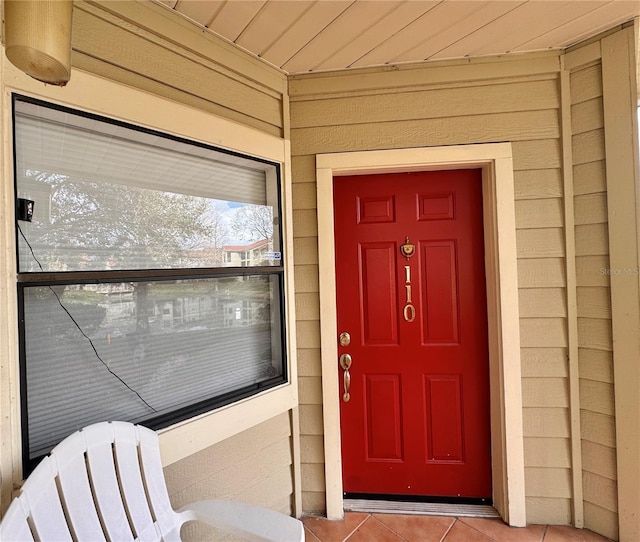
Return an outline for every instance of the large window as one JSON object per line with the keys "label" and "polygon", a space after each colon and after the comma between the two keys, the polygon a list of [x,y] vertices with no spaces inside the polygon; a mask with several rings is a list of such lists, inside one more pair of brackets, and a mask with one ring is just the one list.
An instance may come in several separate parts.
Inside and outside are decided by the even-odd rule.
{"label": "large window", "polygon": [[287,381],[283,326],[283,280],[278,169],[279,165],[14,95],[14,129],[19,319],[23,416],[23,446],[27,468],[61,439],[80,427],[101,420],[126,420],[159,428],[230,403]]}

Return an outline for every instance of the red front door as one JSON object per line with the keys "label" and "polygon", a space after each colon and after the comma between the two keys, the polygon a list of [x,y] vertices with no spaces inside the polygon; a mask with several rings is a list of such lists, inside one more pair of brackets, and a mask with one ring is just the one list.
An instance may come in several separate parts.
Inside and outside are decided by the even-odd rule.
{"label": "red front door", "polygon": [[485,498],[491,497],[488,347],[483,242],[481,175],[479,170],[386,174],[334,178],[334,194],[338,333],[349,333],[338,347],[339,356],[343,356],[340,369],[341,427],[344,492],[349,493]]}

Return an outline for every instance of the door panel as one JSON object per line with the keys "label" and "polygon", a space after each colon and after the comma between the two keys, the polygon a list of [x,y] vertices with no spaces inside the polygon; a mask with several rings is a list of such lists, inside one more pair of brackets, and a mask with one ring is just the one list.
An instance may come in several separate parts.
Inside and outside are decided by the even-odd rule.
{"label": "door panel", "polygon": [[425,343],[458,344],[459,312],[457,286],[457,253],[455,240],[425,242],[422,246],[422,261],[424,268],[422,275],[422,281],[424,296],[422,304],[423,337]]}
{"label": "door panel", "polygon": [[[334,195],[338,331],[352,334],[349,346],[339,346],[339,354],[351,354],[349,401],[341,401],[341,427],[344,491],[350,493],[491,498],[488,360],[483,240],[481,179],[479,170],[447,171],[340,177],[334,178]],[[344,370],[339,368],[341,389],[345,384]]]}
{"label": "door panel", "polygon": [[365,243],[360,246],[360,257],[358,262],[360,270],[360,282],[362,289],[360,297],[362,305],[360,318],[363,326],[364,345],[385,345],[397,344],[398,338],[397,303],[395,266],[396,256],[394,243]]}
{"label": "door panel", "polygon": [[402,460],[402,440],[400,386],[400,375],[396,374],[381,375],[365,375],[366,435],[367,447],[366,460],[376,460],[395,461]]}

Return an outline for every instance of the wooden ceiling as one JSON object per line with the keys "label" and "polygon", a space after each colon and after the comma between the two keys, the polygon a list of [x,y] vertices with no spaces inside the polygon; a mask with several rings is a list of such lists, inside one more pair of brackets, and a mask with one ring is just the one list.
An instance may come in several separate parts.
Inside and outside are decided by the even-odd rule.
{"label": "wooden ceiling", "polygon": [[640,0],[289,0],[154,0],[197,25],[222,37],[289,74],[471,57],[563,49],[640,15]]}

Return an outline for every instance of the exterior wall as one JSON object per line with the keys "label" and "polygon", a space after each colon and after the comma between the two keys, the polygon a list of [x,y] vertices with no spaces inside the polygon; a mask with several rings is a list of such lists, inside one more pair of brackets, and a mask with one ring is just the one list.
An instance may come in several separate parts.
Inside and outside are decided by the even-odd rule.
{"label": "exterior wall", "polygon": [[297,292],[301,437],[304,510],[323,512],[325,492],[320,344],[315,155],[325,153],[508,141],[513,147],[518,260],[527,517],[529,523],[573,523],[625,542],[639,539],[640,519],[636,509],[640,500],[640,398],[637,394],[640,316],[638,272],[638,174],[637,95],[638,21],[635,26],[614,30],[563,55],[408,66],[299,76],[290,78],[291,125]]}
{"label": "exterior wall", "polygon": [[74,7],[74,21],[72,35],[72,66],[107,78],[196,108],[278,136],[284,136],[286,115],[285,111],[286,79],[281,73],[227,43],[201,31],[194,25],[169,14],[159,5],[149,2],[125,2],[100,1],[96,2],[75,2]]}
{"label": "exterior wall", "polygon": [[581,419],[582,427],[582,455],[585,510],[585,526],[613,538],[617,538],[617,509],[615,421],[610,287],[608,229],[604,136],[604,116],[602,96],[602,71],[600,61],[572,71],[570,75],[573,167],[576,251],[576,270]]}
{"label": "exterior wall", "polygon": [[[222,442],[166,467],[165,474],[172,504],[175,509],[194,501],[208,499],[230,499],[268,507],[287,514],[291,513],[293,502],[292,460],[290,440],[292,436],[290,414],[284,413],[260,425],[243,432]],[[182,529],[183,540],[213,540],[212,528],[199,523],[189,523]],[[214,540],[227,540],[219,532]],[[261,467],[256,472],[256,465]]]}
{"label": "exterior wall", "polygon": [[[292,253],[286,231],[291,228],[291,215],[286,207],[290,199],[288,144],[283,137],[288,121],[285,75],[219,40],[215,40],[175,17],[168,18],[161,6],[148,2],[79,2],[74,7],[72,80],[64,89],[41,84],[18,72],[0,51],[2,98],[1,119],[3,163],[0,197],[4,212],[0,213],[0,437],[0,513],[6,509],[14,491],[21,482],[20,439],[20,415],[15,293],[15,238],[13,210],[10,91],[14,90],[107,115],[283,163],[285,253]],[[222,496],[258,503],[287,513],[300,514],[300,500],[295,488],[299,473],[298,453],[297,378],[295,359],[295,335],[291,333],[290,374],[293,383],[160,432],[160,442],[172,500],[177,505],[202,498]],[[192,539],[202,539],[195,528],[187,527]],[[292,263],[287,264],[288,284],[293,276]],[[286,311],[293,316],[293,294]]]}
{"label": "exterior wall", "polygon": [[569,523],[571,519],[571,462],[567,356],[566,287],[559,109],[558,56],[535,56],[525,60],[437,66],[296,77],[290,80],[292,156],[295,229],[294,233],[298,318],[298,339],[300,367],[303,506],[308,511],[324,511],[324,478],[319,354],[317,224],[315,214],[315,153],[510,141],[513,145],[516,195],[516,216],[520,291],[527,514],[529,522]]}

